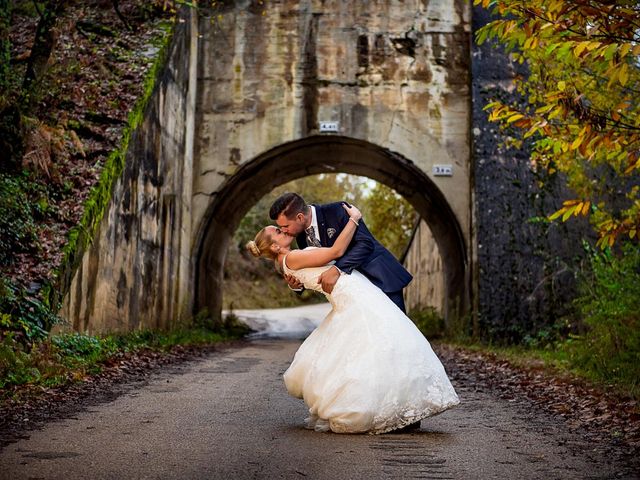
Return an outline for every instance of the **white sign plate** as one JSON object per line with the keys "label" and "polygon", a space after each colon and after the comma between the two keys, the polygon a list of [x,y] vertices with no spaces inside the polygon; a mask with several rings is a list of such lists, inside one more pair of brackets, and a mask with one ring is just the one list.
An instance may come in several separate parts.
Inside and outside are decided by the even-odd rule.
{"label": "white sign plate", "polygon": [[327,132],[331,133],[335,133],[339,132],[339,122],[335,121],[331,122],[326,121],[324,122],[320,122],[320,124],[319,131],[322,132],[327,133]]}
{"label": "white sign plate", "polygon": [[453,174],[453,166],[451,165],[434,165],[432,168],[432,172],[434,176],[452,176]]}

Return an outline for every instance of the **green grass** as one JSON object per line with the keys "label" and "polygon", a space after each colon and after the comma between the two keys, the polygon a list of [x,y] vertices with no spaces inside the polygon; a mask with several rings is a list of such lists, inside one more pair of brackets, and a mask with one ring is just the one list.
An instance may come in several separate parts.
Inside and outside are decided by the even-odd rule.
{"label": "green grass", "polygon": [[578,345],[579,342],[570,339],[545,348],[528,347],[519,345],[513,346],[507,346],[482,343],[471,339],[453,339],[443,338],[440,342],[475,352],[494,355],[498,359],[507,361],[515,367],[524,369],[535,368],[540,369],[554,375],[567,375],[578,379],[604,390],[612,390],[622,396],[640,400],[640,391],[639,378],[632,376],[637,367],[629,365],[625,374],[609,374],[600,369],[595,369],[586,364],[582,360],[584,354],[582,345]]}
{"label": "green grass", "polygon": [[[612,329],[606,334],[593,328],[582,335],[575,335],[546,342],[539,341],[516,345],[506,345],[502,343],[488,343],[480,340],[446,331],[443,320],[433,308],[410,312],[409,315],[427,339],[484,354],[490,354],[518,368],[538,368],[555,375],[568,375],[589,383],[602,389],[615,391],[622,396],[640,400],[640,362],[635,347],[626,345],[622,351],[610,349],[609,338],[617,329]],[[627,339],[635,337],[636,335],[627,335]]]}
{"label": "green grass", "polygon": [[110,359],[144,350],[167,352],[177,345],[186,346],[209,345],[240,338],[249,331],[233,319],[227,317],[223,330],[215,331],[195,323],[193,327],[161,332],[148,330],[129,333],[100,336],[77,333],[70,333],[52,336],[43,341],[26,346],[9,334],[0,343],[0,398],[11,396],[16,387],[29,386],[55,387],[83,379],[87,376],[101,372]]}

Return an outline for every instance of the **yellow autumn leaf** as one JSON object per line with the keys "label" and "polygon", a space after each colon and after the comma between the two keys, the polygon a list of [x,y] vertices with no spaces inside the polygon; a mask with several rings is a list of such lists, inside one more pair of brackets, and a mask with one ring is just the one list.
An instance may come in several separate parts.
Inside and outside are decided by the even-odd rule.
{"label": "yellow autumn leaf", "polygon": [[579,42],[574,49],[574,55],[577,57],[579,57],[584,50],[585,50],[589,43],[588,41],[584,42]]}
{"label": "yellow autumn leaf", "polygon": [[571,215],[574,211],[576,207],[574,205],[573,207],[569,207],[565,212],[562,217],[562,221],[565,222],[569,219]]}
{"label": "yellow autumn leaf", "polygon": [[548,10],[550,12],[557,12],[560,8],[562,6],[562,2],[561,2],[557,0],[554,0],[549,3]]}
{"label": "yellow autumn leaf", "polygon": [[557,106],[548,116],[548,120],[550,120],[565,112],[565,111],[564,107],[560,105],[561,106]]}
{"label": "yellow autumn leaf", "polygon": [[621,68],[618,77],[619,80],[621,85],[624,86],[627,84],[629,77],[628,66],[625,62]]}
{"label": "yellow autumn leaf", "polygon": [[636,169],[640,169],[640,159],[637,159],[639,160],[629,166],[624,172],[624,175],[628,175],[631,173]]}
{"label": "yellow autumn leaf", "polygon": [[560,91],[564,91],[566,88],[566,83],[565,81],[562,81],[558,82],[557,86]]}
{"label": "yellow autumn leaf", "polygon": [[576,216],[578,216],[581,212],[584,205],[581,201],[575,208],[573,215]]}
{"label": "yellow autumn leaf", "polygon": [[574,150],[578,148],[582,142],[584,138],[585,137],[579,136],[571,143],[570,150]]}
{"label": "yellow autumn leaf", "polygon": [[552,214],[547,218],[551,221],[552,221],[556,219],[562,215],[566,210],[566,208],[562,208]]}
{"label": "yellow autumn leaf", "polygon": [[582,211],[582,215],[585,216],[587,215],[590,209],[590,206],[591,202],[589,201],[585,201],[584,204]]}
{"label": "yellow autumn leaf", "polygon": [[619,52],[620,56],[623,57],[627,55],[632,46],[631,44],[624,44],[620,47]]}
{"label": "yellow autumn leaf", "polygon": [[507,123],[511,123],[522,118],[524,118],[524,115],[518,113],[513,115],[507,119]]}
{"label": "yellow autumn leaf", "polygon": [[607,232],[611,231],[614,227],[613,223],[610,221],[605,221],[599,225],[600,230],[605,230],[603,231]]}
{"label": "yellow autumn leaf", "polygon": [[601,45],[601,43],[600,42],[592,41],[594,42],[589,42],[588,46],[587,44],[587,48],[589,51],[593,50]]}
{"label": "yellow autumn leaf", "polygon": [[623,110],[628,108],[632,105],[631,104],[629,101],[625,100],[617,105],[615,108],[615,110]]}

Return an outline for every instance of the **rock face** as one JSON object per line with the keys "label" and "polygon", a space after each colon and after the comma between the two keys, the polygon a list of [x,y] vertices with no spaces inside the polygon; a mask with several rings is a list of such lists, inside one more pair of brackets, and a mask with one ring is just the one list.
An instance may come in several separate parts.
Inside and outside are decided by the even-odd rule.
{"label": "rock face", "polygon": [[[503,50],[488,42],[479,47],[473,40],[471,56],[472,98],[472,145],[475,218],[474,227],[478,261],[473,262],[473,284],[477,288],[473,308],[474,313],[473,332],[494,341],[506,340],[513,342],[549,338],[564,327],[563,322],[572,314],[571,301],[576,292],[576,276],[585,255],[580,249],[581,239],[593,235],[586,221],[573,221],[566,224],[547,224],[543,218],[560,207],[562,199],[570,197],[561,178],[549,178],[530,169],[528,152],[505,148],[502,144],[507,133],[501,132],[496,124],[488,122],[484,106],[495,99],[520,102],[515,92],[513,80],[516,75],[527,75],[526,68],[509,61]],[[404,262],[414,275],[414,280],[404,292],[409,309],[432,306],[439,310],[444,288],[441,259],[427,225],[422,222]],[[491,20],[486,10],[476,6],[472,12],[472,31],[476,31]]]}
{"label": "rock face", "polygon": [[[553,324],[571,312],[571,303],[576,287],[576,271],[583,253],[580,247],[582,238],[588,238],[592,233],[586,221],[573,221],[566,224],[547,224],[543,219],[559,208],[563,199],[572,195],[565,191],[564,182],[561,178],[546,178],[530,169],[528,152],[505,149],[501,144],[505,137],[496,124],[487,121],[487,112],[483,111],[484,104],[497,98],[503,101],[519,101],[514,91],[513,79],[515,75],[526,75],[526,68],[509,61],[503,50],[490,43],[479,46],[474,42],[472,49],[473,148],[476,221],[475,225],[478,259],[475,265],[478,290],[474,309],[479,312],[477,330],[483,336],[497,340],[522,341],[527,334],[553,335]],[[476,31],[490,20],[486,11],[476,6],[473,10],[473,30]]]}
{"label": "rock face", "polygon": [[[448,318],[460,318],[471,306],[475,249],[472,204],[470,62],[470,6],[468,1],[314,1],[238,1],[207,18],[187,11],[176,32],[169,61],[141,129],[137,131],[128,156],[127,170],[118,184],[99,233],[75,277],[62,312],[75,329],[89,331],[123,330],[171,326],[206,306],[214,315],[220,313],[222,270],[227,245],[239,221],[257,200],[276,186],[299,176],[334,171],[365,175],[389,185],[405,196],[425,219],[442,256],[443,286],[443,311]],[[435,165],[451,166],[453,176],[434,176]],[[323,132],[323,122],[337,122],[336,131]]]}

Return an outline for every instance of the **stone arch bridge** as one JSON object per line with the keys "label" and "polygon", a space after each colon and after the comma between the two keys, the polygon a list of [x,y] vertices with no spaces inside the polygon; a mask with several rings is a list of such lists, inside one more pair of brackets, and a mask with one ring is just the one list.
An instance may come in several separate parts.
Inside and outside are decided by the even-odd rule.
{"label": "stone arch bridge", "polygon": [[[313,0],[256,2],[239,0],[211,17],[186,9],[177,25],[166,64],[140,128],[133,135],[124,172],[115,187],[112,199],[93,244],[85,253],[64,298],[62,313],[78,331],[95,331],[166,328],[204,308],[218,315],[221,307],[223,262],[229,241],[243,216],[261,197],[276,186],[301,176],[325,172],[343,172],[367,176],[394,188],[411,202],[429,227],[441,255],[444,283],[443,311],[450,323],[471,311],[476,291],[474,278],[475,252],[471,150],[471,50],[470,2],[460,0],[352,1]],[[451,176],[433,174],[441,165],[451,169]]]}

